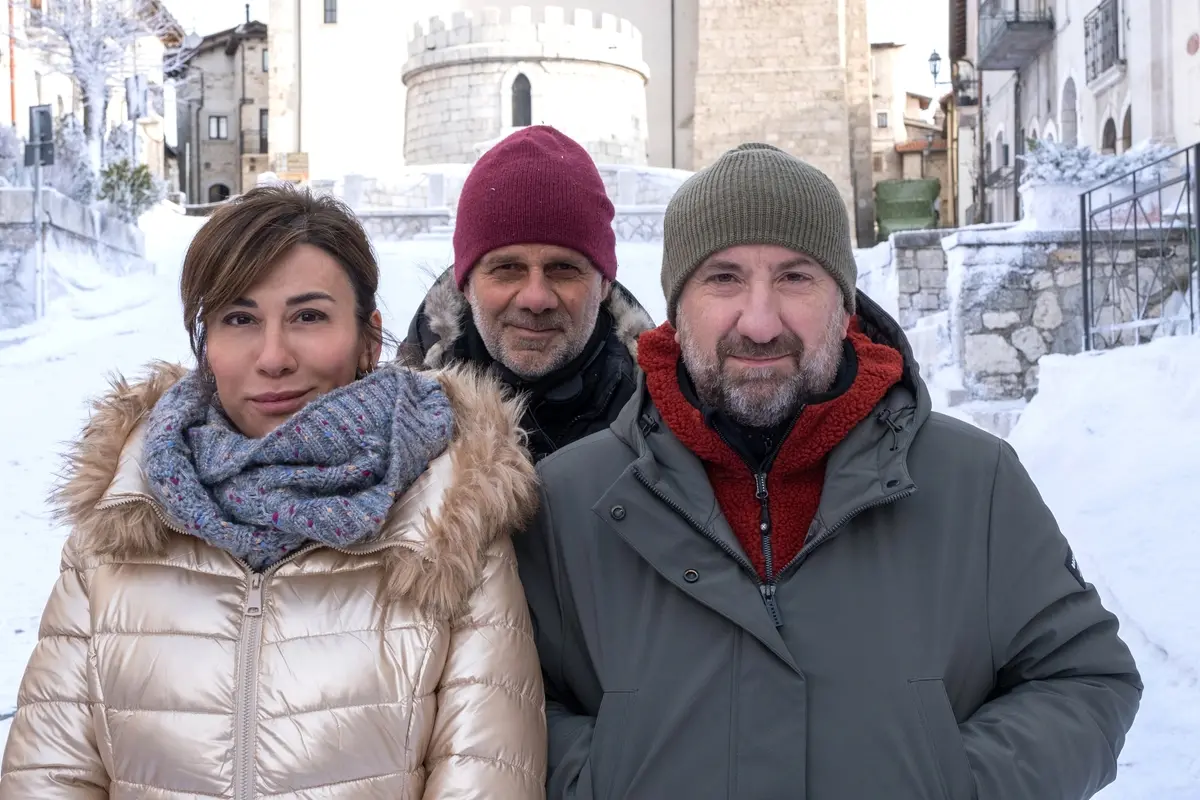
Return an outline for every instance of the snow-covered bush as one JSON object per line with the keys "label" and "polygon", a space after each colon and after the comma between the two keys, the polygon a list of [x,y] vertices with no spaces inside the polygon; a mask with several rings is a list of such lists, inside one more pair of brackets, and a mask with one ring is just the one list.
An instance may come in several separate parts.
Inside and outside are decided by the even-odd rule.
{"label": "snow-covered bush", "polygon": [[58,120],[54,130],[55,164],[47,168],[45,179],[48,186],[77,201],[86,205],[94,200],[96,189],[96,180],[92,170],[88,144],[82,123],[72,114],[66,114]]}
{"label": "snow-covered bush", "polygon": [[122,124],[111,127],[108,132],[105,140],[103,152],[103,167],[108,167],[120,162],[130,160],[131,152],[132,123],[127,122]]}
{"label": "snow-covered bush", "polygon": [[166,191],[165,183],[154,178],[146,165],[131,166],[131,162],[127,159],[110,164],[102,170],[99,197],[109,211],[122,220],[133,223],[146,211],[164,198]]}
{"label": "snow-covered bush", "polygon": [[16,185],[20,183],[20,173],[24,160],[25,141],[18,134],[15,126],[0,126],[0,185]]}
{"label": "snow-covered bush", "polygon": [[1162,145],[1147,144],[1131,149],[1119,155],[1103,155],[1086,146],[1075,146],[1040,140],[1032,143],[1028,151],[1019,157],[1023,162],[1022,185],[1043,185],[1054,184],[1075,186],[1085,189],[1142,169],[1138,176],[1139,180],[1159,180],[1170,168],[1167,163],[1156,164],[1174,151]]}

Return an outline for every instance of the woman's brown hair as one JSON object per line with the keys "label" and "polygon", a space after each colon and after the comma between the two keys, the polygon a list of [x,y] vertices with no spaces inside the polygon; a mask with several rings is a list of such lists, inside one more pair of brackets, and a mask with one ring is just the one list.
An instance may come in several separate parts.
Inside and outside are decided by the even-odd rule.
{"label": "woman's brown hair", "polygon": [[216,210],[192,240],[184,260],[180,284],[184,318],[193,353],[203,369],[206,337],[205,317],[244,296],[291,249],[302,243],[318,247],[337,261],[345,270],[356,296],[356,317],[364,334],[381,341],[384,333],[372,325],[371,316],[375,309],[380,270],[368,237],[352,211],[338,199],[284,183],[253,189]]}

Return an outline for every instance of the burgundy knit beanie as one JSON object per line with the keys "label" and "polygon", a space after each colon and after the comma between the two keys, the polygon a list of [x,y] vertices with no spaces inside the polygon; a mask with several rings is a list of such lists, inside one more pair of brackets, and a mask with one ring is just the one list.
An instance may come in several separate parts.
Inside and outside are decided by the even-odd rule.
{"label": "burgundy knit beanie", "polygon": [[607,280],[615,280],[617,265],[613,227],[614,209],[595,163],[581,145],[550,126],[531,126],[510,135],[486,152],[473,167],[462,187],[458,203],[453,241],[455,255],[454,270],[456,282],[461,291],[471,270],[486,253],[501,247],[518,244],[544,244],[568,248],[583,254]]}

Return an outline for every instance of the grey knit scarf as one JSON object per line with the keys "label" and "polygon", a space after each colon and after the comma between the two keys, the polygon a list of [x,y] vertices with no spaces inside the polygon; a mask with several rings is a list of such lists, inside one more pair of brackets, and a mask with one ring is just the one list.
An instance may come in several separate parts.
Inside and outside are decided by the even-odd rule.
{"label": "grey knit scarf", "polygon": [[263,570],[312,541],[336,547],[370,540],[379,532],[392,504],[448,446],[454,428],[450,403],[437,380],[395,365],[387,365],[359,380],[314,399],[280,427],[258,440],[241,435],[219,408],[211,384],[193,371],[165,392],[149,415],[143,465],[151,492],[178,525],[194,535],[248,563],[254,570]]}

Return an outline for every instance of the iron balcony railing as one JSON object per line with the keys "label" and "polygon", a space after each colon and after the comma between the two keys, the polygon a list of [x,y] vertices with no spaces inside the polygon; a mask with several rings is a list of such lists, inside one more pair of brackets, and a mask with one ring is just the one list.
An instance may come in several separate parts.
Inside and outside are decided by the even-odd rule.
{"label": "iron balcony railing", "polygon": [[1082,275],[1083,346],[1087,350],[1141,344],[1159,336],[1200,333],[1200,242],[1197,235],[1200,218],[1200,144],[1179,151],[1083,193],[1080,198]]}
{"label": "iron balcony railing", "polygon": [[1009,71],[1023,69],[1053,42],[1055,34],[1053,13],[1046,3],[1035,0],[982,0],[979,9],[978,70]]}
{"label": "iron balcony railing", "polygon": [[244,154],[267,154],[269,149],[268,146],[268,133],[266,129],[243,129],[241,132],[241,152]]}
{"label": "iron balcony railing", "polygon": [[1121,62],[1119,49],[1120,43],[1120,20],[1117,0],[1104,0],[1085,17],[1084,24],[1086,75],[1088,83],[1093,83]]}

